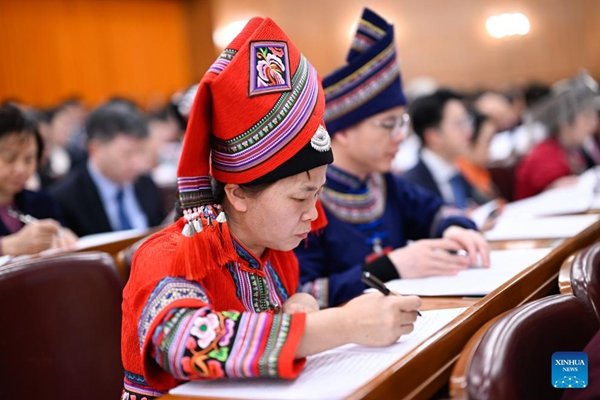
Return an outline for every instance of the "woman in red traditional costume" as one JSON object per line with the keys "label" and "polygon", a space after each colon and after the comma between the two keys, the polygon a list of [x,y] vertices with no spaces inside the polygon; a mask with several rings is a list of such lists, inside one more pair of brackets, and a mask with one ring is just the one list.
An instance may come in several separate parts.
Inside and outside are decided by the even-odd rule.
{"label": "woman in red traditional costume", "polygon": [[178,170],[179,199],[183,215],[177,222],[149,238],[135,254],[130,278],[124,291],[123,312],[122,354],[125,371],[123,399],[148,399],[161,395],[183,381],[203,379],[267,377],[294,378],[300,373],[306,356],[346,343],[380,346],[388,345],[412,330],[420,300],[413,296],[387,296],[377,293],[360,296],[341,307],[319,311],[315,300],[307,294],[296,294],[298,283],[298,263],[292,251],[310,232],[324,227],[325,218],[317,202],[318,194],[325,181],[326,165],[333,161],[329,136],[323,124],[324,97],[317,73],[280,28],[270,19],[254,18],[223,52],[201,80],[190,118]]}

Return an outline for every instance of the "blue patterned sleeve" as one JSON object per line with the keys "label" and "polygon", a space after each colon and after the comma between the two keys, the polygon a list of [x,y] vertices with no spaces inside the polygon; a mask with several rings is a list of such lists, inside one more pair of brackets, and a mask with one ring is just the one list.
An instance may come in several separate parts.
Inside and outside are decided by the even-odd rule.
{"label": "blue patterned sleeve", "polygon": [[310,294],[314,297],[322,308],[340,305],[363,293],[365,286],[360,279],[363,268],[362,264],[358,263],[347,269],[341,270],[334,270],[330,268],[334,263],[330,260],[325,247],[324,242],[328,233],[327,230],[319,235],[309,235],[306,243],[302,243],[294,250],[298,259],[300,267],[300,290]]}

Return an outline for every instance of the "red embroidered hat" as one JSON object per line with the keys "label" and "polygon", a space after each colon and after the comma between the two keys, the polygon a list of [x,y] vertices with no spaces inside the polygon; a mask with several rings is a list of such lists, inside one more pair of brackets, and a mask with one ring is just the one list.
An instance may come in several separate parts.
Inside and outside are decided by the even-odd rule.
{"label": "red embroidered hat", "polygon": [[[189,119],[178,169],[179,198],[187,223],[183,232],[185,236],[193,236],[208,226],[226,230],[225,217],[219,205],[215,203],[211,189],[210,176],[221,182],[238,184],[270,182],[333,162],[329,136],[324,126],[324,95],[317,72],[281,29],[270,18],[253,18],[210,67],[200,82]],[[215,244],[216,237],[210,241]]]}
{"label": "red embroidered hat", "polygon": [[332,161],[328,135],[324,127],[324,96],[316,71],[272,19],[254,18],[223,52],[203,77],[193,105],[178,169],[178,185],[183,209],[210,203],[211,197],[209,179],[209,156],[212,176],[217,180],[226,183],[247,183],[257,180],[274,171],[310,143],[314,154],[307,153],[303,169],[292,172],[297,173]]}

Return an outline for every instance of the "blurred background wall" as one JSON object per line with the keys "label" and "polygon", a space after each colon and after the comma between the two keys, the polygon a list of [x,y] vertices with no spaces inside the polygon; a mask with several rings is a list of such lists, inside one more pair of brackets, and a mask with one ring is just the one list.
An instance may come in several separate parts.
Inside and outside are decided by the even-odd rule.
{"label": "blurred background wall", "polygon": [[[173,92],[183,89],[198,80],[220,51],[213,41],[213,31],[255,15],[270,16],[279,23],[323,75],[341,64],[349,46],[353,28],[364,6],[369,6],[395,24],[398,52],[405,82],[426,75],[439,83],[461,89],[475,89],[483,86],[500,88],[533,80],[549,83],[574,74],[584,67],[596,78],[600,77],[600,1],[586,0],[259,0],[0,0],[0,100],[13,99],[38,106],[46,106],[70,96],[80,96],[90,107],[113,95],[129,96],[146,106],[166,101]],[[495,39],[486,32],[485,23],[489,16],[507,12],[521,12],[530,19],[530,32],[524,36]]]}

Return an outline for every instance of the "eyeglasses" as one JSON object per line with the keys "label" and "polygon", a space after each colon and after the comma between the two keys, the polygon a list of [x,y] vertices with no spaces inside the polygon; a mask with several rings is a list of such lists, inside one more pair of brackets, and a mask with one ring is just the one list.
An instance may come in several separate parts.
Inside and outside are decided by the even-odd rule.
{"label": "eyeglasses", "polygon": [[409,135],[410,131],[410,117],[408,113],[404,113],[400,116],[395,118],[389,118],[382,120],[376,120],[372,122],[373,125],[379,127],[388,131],[389,135],[392,140],[396,140],[401,138],[405,138]]}

